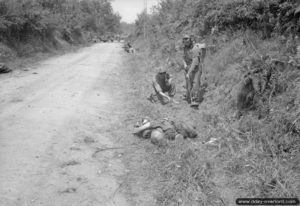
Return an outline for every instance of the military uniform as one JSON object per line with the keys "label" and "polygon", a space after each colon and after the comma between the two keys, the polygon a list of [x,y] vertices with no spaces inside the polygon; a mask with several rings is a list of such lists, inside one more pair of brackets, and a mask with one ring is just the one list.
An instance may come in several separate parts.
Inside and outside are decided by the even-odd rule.
{"label": "military uniform", "polygon": [[[138,128],[134,133],[146,139],[149,139],[153,130],[160,129],[160,130],[163,134],[164,138],[165,138],[169,140],[174,140],[177,134],[181,134],[183,138],[197,138],[198,136],[197,132],[193,126],[185,122],[180,122],[182,121],[176,122],[171,120],[167,118],[165,118],[161,120],[152,121],[148,119],[147,120],[143,120],[143,123],[138,123],[135,128]],[[143,125],[148,124],[150,125],[145,126]]]}
{"label": "military uniform", "polygon": [[[176,92],[176,90],[175,83],[173,82],[169,85],[166,84],[166,80],[170,78],[169,74],[166,72],[160,72],[156,74],[153,79],[153,87],[155,91],[156,95],[155,95],[162,104],[166,104],[168,103],[166,99],[159,94],[160,92],[167,93],[169,97],[174,97]],[[152,96],[151,98],[156,98]]]}
{"label": "military uniform", "polygon": [[203,69],[203,65],[206,49],[205,51],[206,45],[204,44],[200,44],[196,43],[198,44],[193,44],[190,48],[184,47],[184,53],[183,57],[186,64],[187,64],[187,68],[185,70],[185,75],[190,74],[186,78],[186,86],[187,90],[186,97],[189,100],[191,100],[192,105],[199,105],[200,101],[200,97],[201,77]]}

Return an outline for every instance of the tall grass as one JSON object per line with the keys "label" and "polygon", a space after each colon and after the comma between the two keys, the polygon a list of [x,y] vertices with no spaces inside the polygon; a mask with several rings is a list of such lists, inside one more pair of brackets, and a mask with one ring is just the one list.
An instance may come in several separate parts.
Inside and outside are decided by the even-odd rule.
{"label": "tall grass", "polygon": [[[157,205],[234,205],[237,197],[299,197],[300,191],[300,169],[299,165],[300,139],[300,127],[299,92],[300,74],[298,69],[286,65],[282,68],[278,68],[273,71],[277,78],[268,84],[275,85],[275,89],[269,88],[262,93],[256,95],[255,105],[252,109],[245,111],[238,120],[235,114],[237,112],[236,103],[239,90],[239,84],[248,71],[245,67],[245,59],[259,59],[264,56],[268,55],[272,58],[284,59],[286,48],[275,38],[264,42],[254,34],[237,34],[225,42],[220,41],[217,52],[210,54],[206,59],[203,79],[209,84],[208,89],[198,112],[192,111],[184,104],[174,107],[167,107],[155,106],[147,113],[157,118],[171,116],[179,120],[184,120],[196,125],[199,133],[199,139],[180,142],[169,142],[169,146],[162,148],[152,148],[158,155],[148,155],[147,160],[150,179],[155,180],[157,189],[156,193]],[[170,69],[179,87],[184,82],[182,75],[175,70]],[[145,78],[154,73],[154,67],[140,68],[140,72],[144,72]],[[154,55],[156,62],[166,62],[158,55]],[[244,43],[245,37],[253,44]],[[155,62],[147,56],[147,62]],[[182,94],[183,90],[179,88],[178,92]]]}

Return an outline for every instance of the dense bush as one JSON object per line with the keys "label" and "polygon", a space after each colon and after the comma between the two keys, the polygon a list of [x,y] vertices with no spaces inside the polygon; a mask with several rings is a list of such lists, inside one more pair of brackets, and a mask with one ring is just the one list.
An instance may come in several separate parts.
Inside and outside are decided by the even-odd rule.
{"label": "dense bush", "polygon": [[[255,32],[260,33],[262,38],[268,38],[273,35],[291,35],[295,36],[300,34],[300,9],[297,0],[271,0],[267,1],[261,0],[199,0],[162,0],[158,6],[153,9],[153,14],[146,16],[144,13],[140,14],[136,23],[136,36],[142,36],[145,30],[152,46],[156,48],[155,43],[161,45],[160,41],[164,39],[172,40],[180,34],[186,33],[190,33],[201,38],[212,33],[216,33],[224,31],[251,30]],[[146,24],[146,30],[143,28]]]}
{"label": "dense bush", "polygon": [[296,0],[284,1],[280,0],[260,1],[259,0],[245,1],[236,0],[231,2],[220,5],[219,8],[211,9],[208,8],[208,12],[205,14],[196,12],[197,16],[204,17],[205,24],[206,28],[211,28],[217,26],[223,30],[228,28],[233,29],[251,29],[257,31],[262,29],[265,32],[264,37],[269,37],[272,32],[277,32],[281,34],[286,33],[299,33],[300,29],[299,18],[300,14],[296,12],[297,5]]}
{"label": "dense bush", "polygon": [[113,33],[118,31],[120,26],[120,16],[113,12],[110,1],[106,0],[87,0],[83,1],[75,0],[45,0],[41,1],[31,0],[0,0],[0,39],[14,47],[17,42],[25,43],[33,38],[37,38],[43,41],[54,38],[55,31],[58,31],[67,38],[72,38],[70,35],[67,37],[68,31],[77,37],[81,35],[85,32],[92,32],[102,34],[109,32]]}

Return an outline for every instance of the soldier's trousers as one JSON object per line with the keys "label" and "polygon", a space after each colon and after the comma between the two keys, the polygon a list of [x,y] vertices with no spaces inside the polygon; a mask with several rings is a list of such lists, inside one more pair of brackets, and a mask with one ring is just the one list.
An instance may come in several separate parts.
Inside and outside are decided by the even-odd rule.
{"label": "soldier's trousers", "polygon": [[199,104],[200,102],[201,96],[200,98],[201,83],[202,69],[202,65],[200,65],[190,74],[189,78],[186,78],[186,84],[187,92],[186,96],[189,101],[191,101],[192,104]]}

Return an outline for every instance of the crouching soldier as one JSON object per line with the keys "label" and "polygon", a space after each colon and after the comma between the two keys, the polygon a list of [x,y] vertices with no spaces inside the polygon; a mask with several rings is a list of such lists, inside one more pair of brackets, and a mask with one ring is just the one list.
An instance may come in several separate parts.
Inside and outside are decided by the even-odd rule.
{"label": "crouching soldier", "polygon": [[155,93],[156,94],[150,94],[152,95],[148,98],[151,102],[155,103],[158,99],[162,104],[167,104],[171,102],[178,103],[173,99],[175,95],[176,91],[175,83],[173,81],[170,74],[165,71],[161,70],[154,76],[152,83]]}

